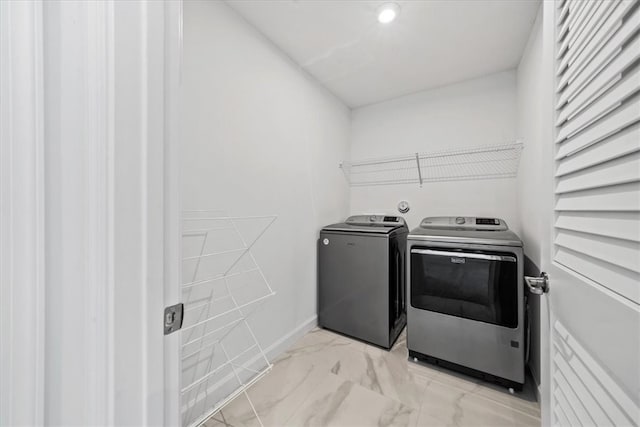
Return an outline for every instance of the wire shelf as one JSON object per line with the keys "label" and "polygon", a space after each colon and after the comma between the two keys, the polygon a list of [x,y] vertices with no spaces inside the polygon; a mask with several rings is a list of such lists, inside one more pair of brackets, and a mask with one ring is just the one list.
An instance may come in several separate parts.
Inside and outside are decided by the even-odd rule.
{"label": "wire shelf", "polygon": [[[244,394],[253,410],[255,410],[246,390],[272,368],[247,319],[260,305],[275,294],[251,250],[278,217],[274,216],[254,216],[232,217],[221,211],[198,210],[183,212],[183,229],[182,290],[185,309],[181,338],[182,382],[181,387],[182,411],[182,426],[200,425],[239,395]],[[252,232],[252,238],[248,238],[241,230],[248,227]]]}
{"label": "wire shelf", "polygon": [[455,180],[508,178],[516,176],[523,144],[517,141],[516,143],[486,146],[426,153],[416,153],[412,155],[374,159],[352,162],[342,162],[340,166],[345,174],[350,186],[361,186],[403,184],[421,184],[428,182],[451,181]]}

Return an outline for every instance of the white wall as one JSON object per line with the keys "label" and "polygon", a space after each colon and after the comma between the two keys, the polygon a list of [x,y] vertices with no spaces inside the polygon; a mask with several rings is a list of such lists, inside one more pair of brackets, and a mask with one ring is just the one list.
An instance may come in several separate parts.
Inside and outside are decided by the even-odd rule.
{"label": "white wall", "polygon": [[348,212],[349,189],[337,164],[348,155],[350,111],[344,105],[304,73],[260,34],[221,1],[189,1],[184,3],[184,110],[182,158],[183,209],[221,209],[232,215],[278,215],[277,221],[254,249],[256,258],[277,294],[251,320],[261,345],[268,347],[300,327],[316,321],[316,241],[320,226],[344,219]]}
{"label": "white wall", "polygon": [[[540,8],[520,63],[517,70],[517,132],[524,144],[518,176],[518,211],[520,216],[521,234],[524,244],[524,251],[527,258],[525,265],[525,274],[535,276],[542,264],[544,238],[546,219],[550,214],[542,210],[547,208],[547,195],[542,192],[547,188],[541,184],[541,175],[544,149],[543,130],[543,96],[544,86],[543,71],[542,20],[542,8]],[[531,343],[529,365],[537,385],[541,384],[541,350],[540,340],[542,331],[540,322],[541,304],[540,297],[530,295],[528,303],[531,326]]]}
{"label": "white wall", "polygon": [[[515,71],[507,71],[488,76],[406,96],[389,101],[355,109],[352,113],[352,136],[351,157],[353,161],[374,157],[400,155],[438,150],[514,142],[516,138],[516,80]],[[503,217],[514,231],[519,232],[519,216],[517,210],[517,181],[511,179],[502,179],[425,183],[422,189],[416,184],[358,187],[351,188],[351,213],[397,213],[396,207],[399,200],[405,199],[410,202],[411,210],[406,216],[410,228],[418,226],[421,219],[426,216],[453,215]]]}

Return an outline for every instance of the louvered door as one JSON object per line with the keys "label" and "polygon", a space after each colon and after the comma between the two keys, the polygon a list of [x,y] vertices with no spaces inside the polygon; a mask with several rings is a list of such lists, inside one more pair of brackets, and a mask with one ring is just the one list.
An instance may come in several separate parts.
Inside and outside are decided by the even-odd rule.
{"label": "louvered door", "polygon": [[554,207],[553,234],[546,267],[551,276],[551,290],[548,296],[549,312],[549,422],[553,425],[640,425],[640,67],[640,1],[614,0],[599,1],[565,0],[555,2],[555,72]]}

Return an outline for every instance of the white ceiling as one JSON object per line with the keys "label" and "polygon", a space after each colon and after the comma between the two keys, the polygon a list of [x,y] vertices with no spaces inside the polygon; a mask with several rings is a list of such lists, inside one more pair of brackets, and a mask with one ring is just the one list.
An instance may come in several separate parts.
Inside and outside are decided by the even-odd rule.
{"label": "white ceiling", "polygon": [[452,0],[396,1],[402,8],[395,22],[384,25],[378,23],[376,10],[385,1],[345,0],[228,0],[227,3],[310,74],[352,108],[516,67],[520,59],[539,6],[539,0]]}

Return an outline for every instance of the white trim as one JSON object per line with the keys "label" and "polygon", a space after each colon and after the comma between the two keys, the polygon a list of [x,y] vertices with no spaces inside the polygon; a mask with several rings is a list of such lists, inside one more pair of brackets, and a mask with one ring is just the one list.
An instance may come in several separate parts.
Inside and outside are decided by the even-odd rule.
{"label": "white trim", "polygon": [[43,70],[42,1],[26,2],[0,2],[0,300],[3,305],[0,312],[0,425],[41,425],[44,420],[44,378],[45,312],[44,307],[45,287],[44,276],[45,272],[44,205]]}
{"label": "white trim", "polygon": [[46,88],[44,100],[46,131],[46,153],[47,229],[46,262],[51,268],[47,271],[46,326],[45,424],[67,424],[72,422],[93,425],[111,424],[115,419],[113,402],[114,390],[113,383],[114,349],[112,340],[114,269],[113,257],[114,203],[113,192],[114,168],[113,157],[115,132],[113,118],[114,94],[113,42],[114,36],[112,1],[71,3],[50,2],[44,6],[43,20],[45,33],[44,50],[46,70],[43,80]]}
{"label": "white trim", "polygon": [[85,238],[85,282],[87,286],[84,309],[86,350],[89,363],[86,386],[88,423],[94,425],[104,425],[110,422],[110,375],[113,353],[110,348],[111,313],[110,309],[113,278],[109,273],[112,243],[111,226],[113,214],[109,194],[113,172],[110,168],[110,154],[113,149],[113,135],[109,130],[111,111],[112,87],[109,83],[114,74],[110,67],[113,31],[109,18],[111,2],[89,2],[87,6],[86,82],[85,105],[87,111],[85,127],[87,144],[84,161],[86,166],[85,199],[85,227],[87,231]]}
{"label": "white trim", "polygon": [[34,309],[35,313],[34,338],[35,344],[33,350],[34,354],[35,400],[35,410],[33,414],[36,424],[44,423],[45,386],[44,382],[45,372],[45,315],[44,311],[46,294],[45,271],[45,214],[44,155],[44,119],[43,30],[42,2],[34,5],[33,19],[35,62],[34,67],[35,79],[34,84],[35,94],[34,98],[36,135],[33,142],[35,146],[35,159],[34,170],[35,177],[34,199],[35,209],[32,226],[35,230],[34,255],[36,279],[34,285]]}
{"label": "white trim", "polygon": [[[549,272],[553,250],[553,225],[554,221],[553,208],[555,204],[554,187],[554,159],[555,155],[553,147],[555,138],[555,80],[556,34],[556,19],[555,2],[542,2],[542,89],[542,130],[541,139],[544,143],[540,149],[542,161],[539,176],[543,177],[540,184],[544,189],[544,193],[547,197],[543,201],[545,212],[542,216],[540,226],[543,234],[540,246],[541,250],[540,258],[542,270]],[[551,422],[552,399],[551,386],[551,349],[550,345],[552,317],[549,295],[539,298],[539,317],[540,371],[539,400],[541,408],[541,424],[548,427]]]}
{"label": "white trim", "polygon": [[113,257],[114,285],[113,308],[113,338],[112,345],[116,352],[114,371],[114,424],[149,425],[164,425],[164,409],[165,405],[163,348],[165,343],[162,325],[164,302],[165,248],[164,233],[164,156],[166,143],[164,133],[164,65],[165,23],[163,2],[121,2],[113,1],[115,27],[114,36],[114,118],[113,129],[115,133],[114,148],[113,234],[114,244]]}
{"label": "white trim", "polygon": [[107,75],[111,78],[107,78],[105,86],[107,95],[106,100],[106,146],[105,159],[107,171],[106,188],[106,226],[108,239],[106,243],[107,256],[106,261],[106,280],[108,284],[105,297],[106,301],[107,322],[106,335],[106,357],[107,363],[106,370],[107,376],[105,385],[107,393],[105,403],[107,412],[106,417],[107,425],[115,425],[115,324],[114,320],[115,306],[115,241],[114,237],[115,223],[115,85],[114,77],[115,73],[115,14],[113,1],[109,1],[105,16],[107,36],[107,42],[105,46]]}
{"label": "white trim", "polygon": [[168,142],[165,132],[165,124],[167,104],[164,72],[166,64],[165,54],[166,46],[166,4],[162,2],[141,2],[141,18],[143,22],[142,52],[144,57],[140,69],[143,86],[141,94],[143,108],[142,117],[145,124],[142,130],[143,148],[142,152],[143,170],[141,193],[145,194],[145,202],[142,207],[141,214],[146,224],[143,240],[143,273],[144,278],[143,301],[144,311],[142,315],[144,324],[142,333],[146,342],[142,350],[145,369],[143,380],[146,397],[144,404],[144,425],[169,424],[164,420],[165,402],[165,368],[163,354],[165,342],[162,323],[165,300],[164,290],[167,244],[165,240],[165,218],[164,213],[166,149]]}
{"label": "white trim", "polygon": [[[164,195],[163,199],[164,227],[164,306],[176,304],[182,300],[182,294],[180,286],[181,272],[181,234],[182,230],[181,219],[180,166],[181,92],[182,43],[182,1],[164,3],[165,20],[164,51],[164,132],[165,137],[164,152]],[[181,333],[175,333],[164,337],[163,355],[164,359],[164,425],[181,425],[180,393],[181,375],[180,349],[181,345]]]}

